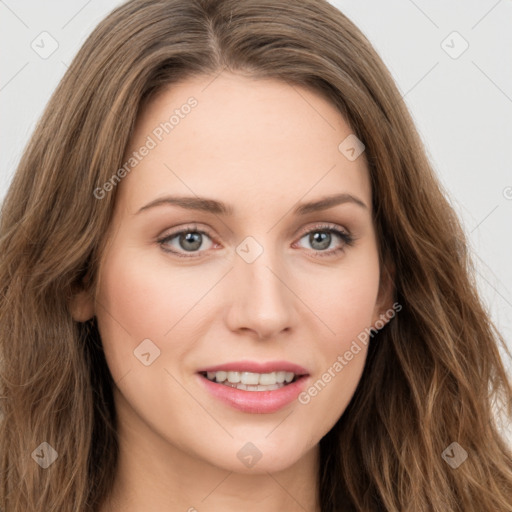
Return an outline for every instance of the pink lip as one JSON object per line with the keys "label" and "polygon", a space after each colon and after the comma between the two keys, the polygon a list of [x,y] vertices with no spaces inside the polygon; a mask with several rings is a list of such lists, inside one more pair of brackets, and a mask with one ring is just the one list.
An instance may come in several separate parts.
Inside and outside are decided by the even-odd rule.
{"label": "pink lip", "polygon": [[[306,369],[298,365],[284,361],[275,361],[264,363],[245,361],[227,363],[198,370],[198,377],[203,386],[216,398],[228,405],[243,412],[260,414],[276,412],[295,400],[301,391],[305,388],[309,375]],[[274,371],[283,371],[292,372],[297,376],[297,380],[276,390],[268,391],[251,391],[241,390],[228,386],[210,381],[200,373],[217,371],[242,371],[258,373],[270,373]]]}
{"label": "pink lip", "polygon": [[295,381],[276,390],[268,391],[250,391],[242,390],[210,381],[202,375],[198,374],[200,381],[211,394],[218,399],[234,408],[244,412],[262,414],[275,412],[294,401],[304,388],[309,378],[304,375],[300,377]]}
{"label": "pink lip", "polygon": [[231,362],[201,369],[197,371],[200,372],[229,371],[243,371],[257,373],[270,373],[274,371],[283,371],[292,372],[296,375],[307,375],[308,371],[304,368],[296,364],[285,361],[274,361],[263,363],[252,361],[240,361],[238,362]]}

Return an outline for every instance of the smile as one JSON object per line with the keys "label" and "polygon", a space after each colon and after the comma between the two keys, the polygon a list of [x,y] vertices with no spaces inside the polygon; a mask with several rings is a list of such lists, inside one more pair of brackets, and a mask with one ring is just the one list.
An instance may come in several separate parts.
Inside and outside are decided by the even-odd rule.
{"label": "smile", "polygon": [[297,377],[293,372],[281,371],[266,373],[258,373],[242,371],[214,371],[210,372],[203,372],[203,377],[206,373],[207,380],[242,390],[251,391],[269,391],[278,389],[294,381]]}
{"label": "smile", "polygon": [[275,412],[294,402],[299,394],[305,387],[310,376],[303,367],[283,362],[277,362],[264,364],[247,362],[239,363],[235,362],[211,368],[205,368],[197,373],[200,383],[206,390],[211,397],[231,407],[247,413],[255,413],[259,414]]}

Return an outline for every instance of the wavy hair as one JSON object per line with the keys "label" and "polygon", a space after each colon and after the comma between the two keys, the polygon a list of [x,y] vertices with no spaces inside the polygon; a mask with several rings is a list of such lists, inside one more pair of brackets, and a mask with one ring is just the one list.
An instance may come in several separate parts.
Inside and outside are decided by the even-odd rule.
{"label": "wavy hair", "polygon": [[[116,189],[98,201],[93,192],[119,170],[139,112],[157,91],[192,76],[214,76],[224,69],[250,77],[267,77],[306,87],[330,100],[366,147],[381,265],[394,264],[394,297],[403,310],[371,340],[363,374],[350,404],[333,428],[321,439],[318,490],[322,511],[512,512],[512,452],[499,430],[494,409],[501,404],[508,421],[512,416],[512,391],[499,350],[500,345],[511,355],[478,294],[466,236],[432,168],[411,117],[390,74],[369,41],[349,19],[325,0],[131,0],[112,11],[88,37],[54,92],[24,152],[2,206],[0,225],[0,380],[3,418],[0,422],[0,509],[4,512],[96,512],[111,491],[118,457],[117,429],[110,374],[95,320],[83,323],[72,320],[68,301],[79,290],[95,290],[98,266],[115,203]],[[45,470],[32,460],[35,449],[45,441],[58,451],[58,461]],[[442,452],[454,441],[467,451],[468,459],[455,470],[442,458]]]}

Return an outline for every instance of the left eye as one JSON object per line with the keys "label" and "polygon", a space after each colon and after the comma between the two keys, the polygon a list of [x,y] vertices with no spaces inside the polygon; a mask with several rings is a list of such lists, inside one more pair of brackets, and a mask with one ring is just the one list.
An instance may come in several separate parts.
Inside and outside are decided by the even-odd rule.
{"label": "left eye", "polygon": [[[316,252],[325,252],[325,254],[332,254],[341,250],[343,250],[343,245],[350,245],[353,243],[353,239],[349,234],[334,228],[329,227],[325,228],[315,228],[309,231],[299,239],[301,240],[306,238]],[[341,247],[328,250],[334,240],[332,235],[336,238],[341,239]]]}

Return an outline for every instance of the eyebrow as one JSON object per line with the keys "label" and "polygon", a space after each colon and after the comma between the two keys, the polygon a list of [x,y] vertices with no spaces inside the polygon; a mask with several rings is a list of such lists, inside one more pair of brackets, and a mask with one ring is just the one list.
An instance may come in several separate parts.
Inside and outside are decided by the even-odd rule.
{"label": "eyebrow", "polygon": [[[139,209],[136,214],[146,211],[152,208],[164,205],[173,205],[190,210],[196,210],[219,215],[232,216],[234,212],[233,207],[227,204],[217,200],[202,197],[184,196],[166,196],[154,200]],[[349,203],[357,205],[364,209],[368,209],[367,205],[360,199],[348,193],[342,193],[323,197],[317,200],[300,204],[295,207],[293,211],[293,215],[305,215],[314,212],[322,211],[342,204]]]}

